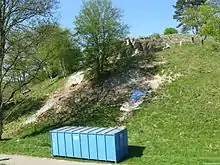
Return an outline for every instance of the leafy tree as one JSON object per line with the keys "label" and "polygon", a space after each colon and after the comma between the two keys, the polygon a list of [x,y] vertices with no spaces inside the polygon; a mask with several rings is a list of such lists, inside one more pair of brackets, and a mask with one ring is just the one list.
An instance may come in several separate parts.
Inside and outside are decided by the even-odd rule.
{"label": "leafy tree", "polygon": [[[187,31],[184,29],[186,28],[184,23],[183,20],[183,15],[186,9],[190,7],[194,9],[195,9],[201,5],[206,3],[208,1],[206,0],[177,0],[176,5],[172,6],[175,8],[175,13],[173,17],[175,19],[179,22],[181,23],[176,27],[180,28],[178,27],[183,27],[183,31]],[[196,32],[200,29],[199,28],[196,24],[193,28]]]}
{"label": "leafy tree", "polygon": [[[11,90],[16,89],[24,83],[34,73],[34,68],[38,68],[36,74],[30,84],[38,83],[46,79],[54,77],[58,75],[61,76],[65,76],[73,72],[79,68],[79,61],[81,56],[80,51],[73,40],[72,34],[67,30],[63,30],[55,24],[41,24],[32,30],[20,31],[14,32],[10,37],[10,41],[9,45],[11,46],[10,55],[5,61],[5,65],[12,65],[7,75],[7,81],[6,79],[3,81],[10,85]],[[28,90],[26,85],[20,88],[21,92]],[[7,95],[9,93],[7,88],[7,92],[4,92],[4,99]],[[13,64],[15,58],[19,59]],[[40,68],[39,66],[39,62],[41,62]],[[23,53],[17,53],[21,51]]]}
{"label": "leafy tree", "polygon": [[120,44],[120,40],[125,37],[128,33],[128,27],[122,23],[122,12],[117,8],[115,8],[110,0],[89,0],[87,1],[83,1],[83,6],[79,14],[76,18],[75,23],[76,36],[78,37],[79,42],[81,46],[84,50],[85,57],[84,58],[87,65],[91,67],[99,78],[106,70],[112,69],[112,64],[114,59],[116,59],[121,48],[117,46]]}
{"label": "leafy tree", "polygon": [[164,35],[174,34],[178,34],[178,30],[175,28],[166,28],[164,31]]}
{"label": "leafy tree", "polygon": [[151,35],[150,36],[150,37],[158,39],[158,38],[162,38],[161,37],[159,33],[155,33]]}
{"label": "leafy tree", "polygon": [[45,32],[43,31],[47,31],[47,34],[44,35],[44,41],[38,46],[37,53],[40,58],[46,58],[47,60],[44,66],[44,70],[49,77],[52,78],[57,75],[64,76],[78,70],[79,66],[79,63],[81,59],[81,54],[80,50],[76,45],[76,44],[73,39],[72,34],[67,30],[63,30],[58,27],[59,26],[48,25],[44,25],[38,28],[40,34]]}
{"label": "leafy tree", "polygon": [[209,35],[218,33],[219,25],[218,20],[219,22],[219,9],[208,4],[204,4],[195,9],[191,7],[187,8],[184,13],[183,16],[182,22],[183,22],[185,26],[185,30],[189,31],[190,30],[194,30],[192,29],[196,26],[201,27],[195,32],[201,36],[202,36],[202,45],[207,37]]}
{"label": "leafy tree", "polygon": [[[4,66],[3,70],[4,74],[3,76],[4,78],[4,82],[3,80],[4,85],[3,89],[7,89],[9,85],[11,87],[10,88],[15,90],[16,92],[18,89],[25,90],[26,86],[26,82],[33,78],[41,68],[41,65],[39,65],[43,62],[39,60],[36,56],[36,48],[40,41],[39,35],[33,35],[32,31],[26,30],[18,30],[11,32],[11,33],[9,37],[10,42],[8,43],[8,47],[10,47],[4,61]],[[4,97],[3,102],[8,102],[5,100],[10,100],[14,93],[14,91],[11,96],[10,96],[8,90],[7,92],[3,90],[3,95]],[[6,98],[7,94],[10,97]]]}
{"label": "leafy tree", "polygon": [[220,6],[212,5],[204,5],[199,8],[200,19],[203,20],[203,24],[199,32],[201,34],[207,36],[211,36],[217,40],[220,41],[220,10]]}
{"label": "leafy tree", "polygon": [[[5,60],[10,57],[10,52],[12,48],[13,44],[10,40],[10,36],[12,33],[16,34],[15,31],[22,31],[28,28],[32,28],[40,21],[47,21],[50,17],[57,5],[57,0],[0,0],[0,140],[2,136],[3,126],[3,102],[2,97],[6,78],[8,72],[13,66],[5,64]],[[29,77],[19,88],[29,83],[33,76],[29,76]],[[13,64],[17,62],[18,58],[14,58]],[[22,54],[23,50],[21,48],[18,54]],[[13,96],[14,90],[10,96]],[[34,72],[34,76],[35,74],[37,72]],[[41,64],[41,62],[38,63]],[[21,33],[16,33],[19,34]],[[18,90],[20,89],[15,89]]]}
{"label": "leafy tree", "polygon": [[200,28],[203,24],[203,23],[200,19],[199,8],[193,9],[195,8],[189,7],[184,11],[182,18],[182,23],[184,24],[184,28],[181,30],[184,32],[192,31],[194,34],[198,34],[199,30],[199,26]]}

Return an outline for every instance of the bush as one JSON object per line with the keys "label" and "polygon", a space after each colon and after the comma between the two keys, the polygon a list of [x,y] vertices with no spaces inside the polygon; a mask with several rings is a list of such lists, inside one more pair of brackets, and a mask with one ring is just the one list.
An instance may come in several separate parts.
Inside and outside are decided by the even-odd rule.
{"label": "bush", "polygon": [[164,35],[174,34],[178,34],[178,30],[174,28],[166,28],[164,32]]}
{"label": "bush", "polygon": [[161,37],[160,34],[156,33],[153,34],[149,37],[156,38],[157,39]]}

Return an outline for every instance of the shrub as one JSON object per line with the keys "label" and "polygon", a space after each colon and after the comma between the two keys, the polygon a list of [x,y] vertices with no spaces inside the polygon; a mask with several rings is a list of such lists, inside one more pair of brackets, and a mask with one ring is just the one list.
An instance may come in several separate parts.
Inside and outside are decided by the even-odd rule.
{"label": "shrub", "polygon": [[149,37],[156,38],[157,39],[161,37],[160,34],[156,33],[153,34]]}
{"label": "shrub", "polygon": [[174,34],[178,34],[178,30],[174,28],[166,28],[164,32],[164,35]]}

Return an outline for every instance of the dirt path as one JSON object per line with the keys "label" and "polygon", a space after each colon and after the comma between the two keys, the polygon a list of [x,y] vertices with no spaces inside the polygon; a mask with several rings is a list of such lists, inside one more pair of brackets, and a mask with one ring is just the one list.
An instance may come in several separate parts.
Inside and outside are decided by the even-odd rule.
{"label": "dirt path", "polygon": [[[88,163],[76,162],[60,160],[51,159],[43,158],[32,157],[24,156],[14,156],[4,155],[0,155],[0,159],[3,158],[11,158],[11,160],[9,161],[0,161],[0,164],[11,165],[102,165],[99,163]],[[107,165],[111,165],[109,164],[104,164]]]}

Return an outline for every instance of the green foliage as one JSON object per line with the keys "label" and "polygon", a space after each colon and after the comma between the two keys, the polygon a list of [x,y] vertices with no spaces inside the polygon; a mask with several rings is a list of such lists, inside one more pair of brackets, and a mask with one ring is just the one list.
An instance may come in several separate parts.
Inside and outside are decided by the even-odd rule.
{"label": "green foliage", "polygon": [[22,85],[22,84],[26,82],[39,71],[40,67],[40,62],[36,57],[36,48],[41,38],[39,35],[35,35],[29,30],[26,30],[22,31],[12,31],[9,37],[10,42],[9,44],[10,50],[10,54],[6,54],[6,57],[4,61],[5,65],[8,66],[3,69],[4,76],[5,80],[5,84],[9,84],[14,90],[15,89]]}
{"label": "green foliage", "polygon": [[[157,96],[149,103],[145,102],[139,110],[135,112],[133,117],[126,124],[129,134],[129,155],[124,163],[127,164],[153,165],[158,164],[180,164],[187,165],[189,164],[198,165],[206,163],[212,163],[214,164],[219,162],[218,156],[220,153],[219,142],[220,133],[219,129],[220,121],[220,111],[219,113],[220,104],[219,100],[220,94],[218,90],[220,86],[219,50],[213,49],[212,44],[207,43],[204,47],[197,46],[190,44],[185,44],[181,47],[172,47],[171,49],[157,53],[157,56],[166,58],[167,63],[160,68],[166,73],[181,73],[182,77],[169,84],[164,84],[162,88],[154,94]],[[27,127],[23,130],[23,135],[32,135],[18,141],[15,139],[0,142],[0,153],[30,155],[34,156],[51,157],[50,150],[50,139],[48,131],[52,124],[46,122],[38,125]],[[82,116],[83,124],[86,120],[84,117],[85,111],[87,116],[91,116],[91,120],[87,120],[89,125],[96,126],[104,125],[105,126],[113,125],[107,114],[111,114],[117,111],[106,107],[105,111],[101,110],[102,104],[87,103],[79,105],[80,109],[76,112],[72,111],[74,113],[69,117],[74,121],[74,115]],[[58,120],[63,122],[56,125],[58,127],[70,120],[66,120],[68,115],[62,120],[64,112]],[[103,114],[103,120],[93,120],[100,118]],[[73,102],[71,106],[75,106]],[[38,133],[34,134],[35,130]],[[57,119],[55,117],[54,123]],[[92,107],[90,111],[89,107]]]}
{"label": "green foliage", "polygon": [[7,55],[4,61],[5,65],[9,67],[4,68],[3,73],[5,74],[3,95],[4,101],[11,97],[11,93],[15,92],[22,92],[27,90],[27,84],[33,84],[39,83],[50,78],[54,78],[57,76],[61,77],[66,76],[70,74],[79,69],[82,56],[80,50],[73,39],[72,34],[68,30],[64,30],[54,24],[41,24],[33,30],[14,31],[14,32],[10,34],[10,41],[9,46],[11,47],[10,51],[10,55]]}
{"label": "green foliage", "polygon": [[[33,57],[33,53],[29,54],[30,52],[34,52],[34,50],[27,48],[33,44],[31,43],[36,44],[32,41],[23,43],[22,41],[34,37],[31,35],[23,35],[26,31],[30,31],[40,22],[46,22],[51,20],[52,16],[56,9],[58,1],[56,0],[11,0],[9,1],[5,0],[1,0],[0,3],[0,62],[0,94],[1,92],[0,99],[0,139],[2,138],[3,128],[3,118],[4,110],[2,107],[4,103],[8,103],[13,97],[17,91],[21,90],[26,87],[37,74],[41,66],[42,62]],[[22,69],[18,70],[14,70],[15,75],[9,73],[18,61],[22,64]],[[26,63],[24,62],[27,57],[33,62],[34,60],[37,66],[28,70],[29,65],[29,61]],[[3,100],[6,88],[14,85],[16,84],[15,88],[12,87],[7,99]],[[17,46],[17,45],[22,43],[27,46],[25,48]],[[13,62],[8,65],[8,59]],[[15,59],[11,60],[12,55]],[[13,39],[15,38],[19,39],[16,41]],[[25,52],[29,49],[29,53]],[[14,37],[10,36],[16,34]],[[23,66],[26,64],[26,67]],[[22,34],[22,36],[19,35]]]}
{"label": "green foliage", "polygon": [[18,31],[12,31],[9,37],[10,42],[9,45],[10,49],[10,53],[6,55],[4,62],[5,67],[3,69],[4,80],[3,83],[3,101],[6,102],[11,98],[18,92],[22,92],[28,90],[27,85],[30,84],[39,83],[49,78],[53,78],[57,76],[61,77],[70,74],[79,69],[80,65],[81,56],[81,52],[74,41],[71,33],[67,30],[63,30],[56,25],[52,24],[42,24],[35,28],[36,29]]}
{"label": "green foliage", "polygon": [[197,34],[199,30],[199,29],[197,28],[202,26],[202,22],[199,22],[199,18],[198,20],[199,17],[198,8],[195,9],[191,7],[190,7],[186,9],[185,10],[182,17],[184,18],[182,18],[182,22],[184,25],[182,30],[185,34],[185,32],[192,31]]}
{"label": "green foliage", "polygon": [[196,9],[189,7],[191,8],[186,9],[183,15],[183,20],[182,20],[185,26],[185,29],[186,31],[191,30],[196,26],[200,27],[198,31],[197,30],[197,34],[199,34],[203,36],[211,36],[217,39],[219,38],[220,26],[220,19],[219,15],[220,11],[218,7],[213,6],[206,4],[207,5],[202,5],[200,6]]}
{"label": "green foliage", "polygon": [[79,14],[76,18],[75,25],[76,35],[80,44],[84,50],[84,60],[85,66],[91,67],[93,72],[99,77],[106,71],[111,70],[113,62],[118,56],[121,50],[120,46],[122,43],[120,40],[126,36],[128,32],[128,27],[123,24],[121,11],[113,6],[111,0],[91,0],[83,2],[83,6]]}
{"label": "green foliage", "polygon": [[220,41],[220,16],[219,18],[220,11],[220,7],[208,5],[204,5],[199,8],[200,15],[200,19],[204,20],[204,22],[205,22],[201,28],[199,33],[203,35],[210,36],[211,36],[217,40]]}
{"label": "green foliage", "polygon": [[41,25],[38,30],[38,33],[40,33],[44,34],[44,39],[42,43],[38,46],[37,50],[37,54],[40,59],[46,59],[45,64],[44,62],[45,65],[42,71],[48,76],[53,78],[54,77],[58,75],[63,76],[65,76],[79,69],[79,66],[81,58],[81,54],[80,50],[75,43],[71,34],[68,30],[63,30],[56,26],[48,25]]}
{"label": "green foliage", "polygon": [[158,53],[158,56],[162,56],[167,59],[167,64],[162,68],[166,72],[171,71],[174,73],[180,73],[184,75],[170,84],[166,84],[162,89],[156,92],[157,97],[150,104],[146,104],[128,121],[127,126],[129,133],[129,144],[133,146],[138,146],[135,153],[140,152],[140,154],[130,153],[130,158],[123,163],[128,164],[146,164],[150,165],[161,164],[181,164],[186,165],[191,164],[195,165],[206,164],[214,164],[219,163],[218,155],[220,154],[219,141],[220,134],[218,126],[220,123],[220,114],[219,110],[220,106],[219,99],[220,95],[217,90],[220,86],[219,80],[220,74],[219,64],[218,60],[220,60],[219,51],[214,51],[208,42],[203,48],[190,44],[185,45],[181,47],[177,47]]}
{"label": "green foliage", "polygon": [[177,34],[178,34],[178,30],[175,28],[166,28],[164,31],[164,35]]}
{"label": "green foliage", "polygon": [[[206,0],[177,0],[176,3],[177,4],[173,6],[175,9],[175,13],[173,17],[175,19],[179,22],[181,23],[177,26],[179,27],[183,26],[183,29],[184,29],[185,29],[185,25],[183,21],[183,15],[186,9],[190,7],[194,9],[195,9],[199,6],[206,3],[208,1]],[[196,30],[198,30],[198,26],[194,26],[193,29],[194,30],[198,31]],[[184,31],[185,31],[185,30],[182,30]]]}
{"label": "green foliage", "polygon": [[50,79],[36,85],[32,87],[30,87],[30,92],[24,95],[23,94],[19,94],[14,97],[13,102],[12,102],[9,104],[4,105],[5,112],[4,113],[4,123],[9,123],[15,121],[21,117],[22,117],[33,114],[34,113],[42,106],[45,100],[48,96],[48,95],[57,90],[57,89],[62,83],[63,79],[60,79],[56,78],[54,79]]}
{"label": "green foliage", "polygon": [[158,39],[161,38],[160,34],[159,33],[155,33],[151,35],[150,36],[150,37]]}
{"label": "green foliage", "polygon": [[68,125],[80,126],[99,127],[108,127],[113,126],[111,127],[117,126],[117,118],[119,115],[119,111],[118,111],[114,108],[112,108],[103,103],[99,102],[98,104],[94,101],[88,103],[84,102],[78,103],[76,106],[76,103],[68,105],[73,107],[70,107],[72,108],[58,113],[54,113],[54,110],[52,110],[48,111],[43,120],[33,124],[25,126],[20,128],[17,133],[17,137],[23,138],[39,134],[44,133],[54,128],[55,128]]}

